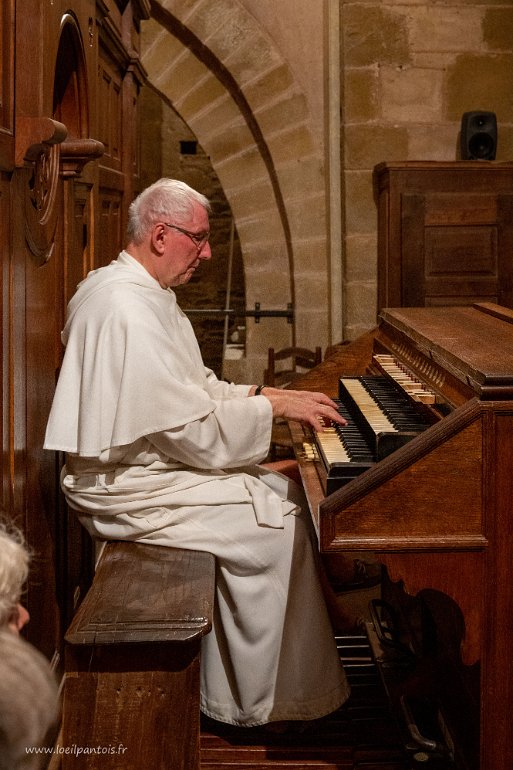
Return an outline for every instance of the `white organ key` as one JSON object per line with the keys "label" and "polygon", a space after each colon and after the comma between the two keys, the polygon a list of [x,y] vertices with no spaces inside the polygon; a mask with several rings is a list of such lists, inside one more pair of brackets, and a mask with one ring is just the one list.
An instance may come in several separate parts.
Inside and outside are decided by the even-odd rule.
{"label": "white organ key", "polygon": [[393,432],[397,432],[397,430],[358,379],[343,378],[341,380],[349,394],[351,395],[370,425],[377,434],[382,431]]}
{"label": "white organ key", "polygon": [[317,452],[314,444],[310,442],[303,442],[303,450],[305,459],[313,461],[313,460],[317,459]]}
{"label": "white organ key", "polygon": [[351,459],[343,446],[335,429],[327,429],[317,433],[317,444],[321,447],[326,460],[331,463],[334,462],[350,462]]}
{"label": "white organ key", "polygon": [[410,395],[412,399],[427,404],[434,404],[436,400],[435,394],[431,391],[424,387],[422,383],[416,380],[399,366],[392,355],[380,354],[376,354],[374,358],[385,372],[393,379]]}

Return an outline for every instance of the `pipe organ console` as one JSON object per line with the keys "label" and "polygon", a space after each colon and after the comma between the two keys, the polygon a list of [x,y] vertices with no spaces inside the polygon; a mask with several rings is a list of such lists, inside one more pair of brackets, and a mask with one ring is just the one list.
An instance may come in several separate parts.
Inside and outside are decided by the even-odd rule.
{"label": "pipe organ console", "polygon": [[413,704],[430,701],[450,766],[467,770],[509,770],[513,761],[510,754],[513,735],[513,679],[510,662],[513,646],[513,311],[489,302],[471,306],[383,309],[378,328],[363,341],[336,347],[326,360],[294,386],[320,390],[339,400],[341,411],[349,421],[347,428],[328,427],[316,434],[292,421],[289,426],[322,553],[372,551],[386,568],[382,599],[374,609],[375,623],[368,626],[371,645],[377,644],[377,657],[398,659],[403,673],[389,685],[390,695],[410,722]]}
{"label": "pipe organ console", "polygon": [[[330,493],[398,448],[430,425],[431,416],[414,402],[421,398],[430,398],[430,392],[421,388],[404,392],[405,380],[380,376],[362,376],[358,377],[340,377],[339,382],[339,413],[348,420],[347,425],[331,424],[314,437],[314,456],[322,461],[325,471],[321,476],[326,493]],[[404,375],[403,371],[394,361],[394,366]]]}

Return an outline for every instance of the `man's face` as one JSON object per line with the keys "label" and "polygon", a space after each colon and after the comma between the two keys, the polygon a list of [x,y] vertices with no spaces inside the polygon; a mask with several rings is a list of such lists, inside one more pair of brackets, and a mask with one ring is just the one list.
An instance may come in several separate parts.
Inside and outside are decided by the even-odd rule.
{"label": "man's face", "polygon": [[208,214],[204,207],[195,203],[193,209],[191,217],[181,221],[171,220],[162,224],[162,237],[164,245],[164,251],[158,263],[157,274],[160,285],[165,288],[180,285],[188,282],[201,261],[210,259],[212,255],[208,240],[209,230]]}

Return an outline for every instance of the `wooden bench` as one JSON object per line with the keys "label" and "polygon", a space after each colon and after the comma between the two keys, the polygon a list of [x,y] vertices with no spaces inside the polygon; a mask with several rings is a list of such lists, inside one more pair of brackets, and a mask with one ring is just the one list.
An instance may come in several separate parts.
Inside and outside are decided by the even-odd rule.
{"label": "wooden bench", "polygon": [[92,585],[79,608],[65,636],[65,678],[63,704],[62,753],[62,770],[107,770],[115,768],[126,770],[191,770],[199,769],[199,663],[201,638],[211,630],[214,595],[215,557],[209,553],[117,541],[107,543],[99,560]]}

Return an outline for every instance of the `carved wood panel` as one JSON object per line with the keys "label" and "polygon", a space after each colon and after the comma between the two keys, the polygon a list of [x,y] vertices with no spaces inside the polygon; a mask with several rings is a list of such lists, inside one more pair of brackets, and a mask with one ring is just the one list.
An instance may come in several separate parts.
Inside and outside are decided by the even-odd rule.
{"label": "carved wood panel", "polygon": [[105,151],[101,161],[101,166],[106,166],[113,170],[121,171],[122,158],[121,154],[122,140],[121,136],[123,111],[122,106],[122,83],[121,76],[105,57],[100,57],[98,84],[99,112],[99,138],[105,147]]}
{"label": "carved wood panel", "polygon": [[[61,647],[63,630],[79,597],[91,558],[78,520],[68,513],[59,489],[59,472],[64,457],[42,450],[45,428],[63,352],[60,335],[64,322],[66,304],[88,270],[116,256],[121,246],[124,212],[132,196],[137,124],[132,120],[137,96],[136,78],[130,68],[137,69],[132,41],[138,36],[140,17],[149,15],[149,6],[136,1],[137,23],[132,16],[131,3],[124,3],[123,14],[115,1],[65,0],[34,4],[31,0],[5,0],[0,5],[0,244],[2,251],[0,282],[2,376],[0,380],[0,411],[2,462],[1,503],[25,530],[33,556],[26,601],[31,615],[26,636],[51,658]],[[104,150],[101,139],[107,141],[106,160],[98,161]],[[125,84],[129,84],[130,99],[126,100]],[[99,59],[100,36],[103,54]]]}
{"label": "carved wood panel", "polygon": [[499,233],[498,202],[496,194],[485,194],[478,196],[444,193],[436,193],[423,195],[406,193],[401,196],[402,246],[401,254],[403,275],[401,305],[407,306],[468,304],[477,301],[499,301],[501,277],[499,273]]}
{"label": "carved wood panel", "polygon": [[[24,255],[25,325],[25,439],[26,449],[25,470],[27,522],[27,538],[34,552],[31,568],[27,601],[32,620],[28,627],[28,633],[31,640],[51,658],[58,646],[61,634],[60,611],[58,602],[59,536],[64,515],[57,483],[58,470],[54,454],[43,450],[44,436],[56,382],[56,364],[60,356],[58,342],[63,310],[60,288],[62,281],[62,216],[58,218],[58,230],[54,231],[51,256],[44,261],[35,261],[32,254]],[[59,187],[55,203],[57,210],[62,213],[62,192]]]}
{"label": "carved wood panel", "polygon": [[123,241],[121,227],[122,191],[102,188],[101,187],[99,197],[100,220],[99,224],[101,249],[96,256],[96,262],[98,266],[105,264],[116,258],[120,250],[120,245]]}
{"label": "carved wood panel", "polygon": [[510,257],[513,247],[511,216],[513,212],[513,164],[476,162],[409,162],[378,165],[374,171],[378,211],[378,310],[384,307],[459,305],[482,301],[498,302],[508,307],[513,307],[513,263]]}

